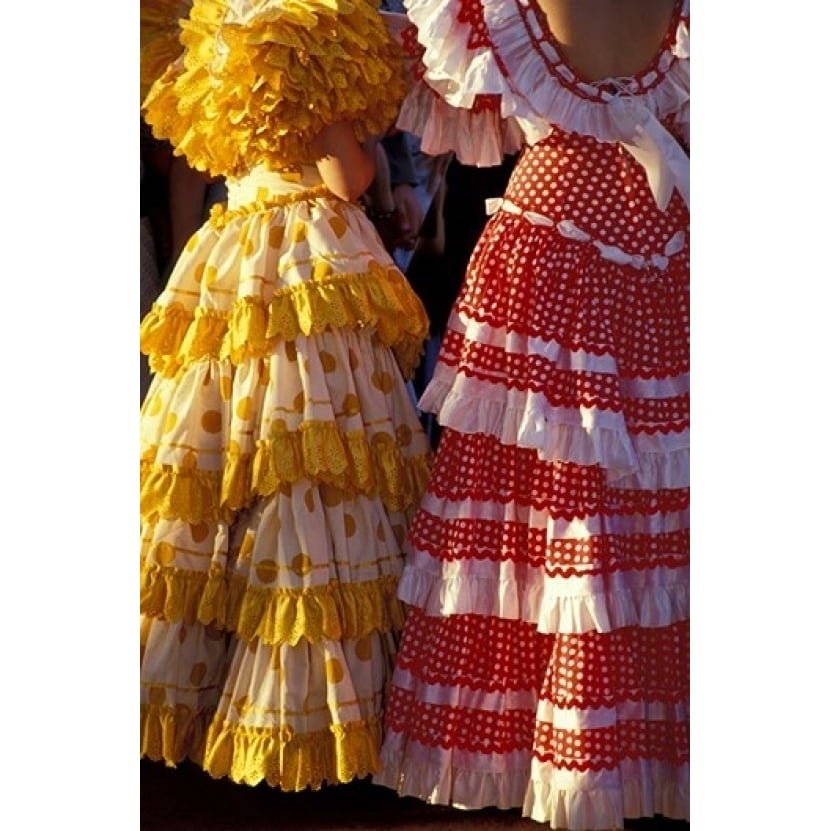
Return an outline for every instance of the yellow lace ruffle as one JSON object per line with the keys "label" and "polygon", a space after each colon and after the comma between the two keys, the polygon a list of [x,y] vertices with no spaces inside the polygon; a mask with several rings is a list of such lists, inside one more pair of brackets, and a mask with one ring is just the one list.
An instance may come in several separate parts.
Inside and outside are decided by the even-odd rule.
{"label": "yellow lace ruffle", "polygon": [[429,325],[425,311],[402,274],[393,266],[385,267],[373,261],[366,273],[341,275],[280,289],[267,305],[252,297],[239,298],[229,314],[198,308],[192,313],[176,303],[165,306],[155,304],[141,323],[140,338],[141,351],[150,357],[150,365],[154,372],[173,378],[182,367],[206,357],[228,358],[237,366],[244,358],[256,358],[268,356],[277,342],[294,340],[301,334],[319,333],[327,329],[373,327],[382,344],[392,348],[404,376],[410,378],[420,360]]}
{"label": "yellow lace ruffle", "polygon": [[228,595],[227,582],[223,575],[209,574],[165,567],[145,562],[141,568],[140,591],[140,611],[148,616],[161,618],[168,622],[182,622],[191,625],[198,621],[221,626],[220,619],[224,618]]}
{"label": "yellow lace ruffle", "polygon": [[151,86],[182,53],[184,48],[179,39],[179,20],[186,18],[193,0],[141,0],[140,7],[140,73],[141,101],[145,98]]}
{"label": "yellow lace ruffle", "polygon": [[230,522],[237,511],[251,503],[255,497],[270,496],[284,483],[292,484],[302,479],[331,486],[349,496],[360,493],[370,496],[379,496],[388,511],[402,511],[413,505],[423,492],[430,472],[431,458],[429,453],[405,458],[391,436],[377,435],[371,443],[362,431],[342,435],[333,422],[305,422],[299,431],[275,433],[271,439],[259,441],[254,456],[232,452],[228,454],[224,472],[155,464],[153,448],[146,450],[140,466],[140,510],[143,518],[181,519],[193,523],[220,520]]}
{"label": "yellow lace ruffle", "polygon": [[308,734],[294,734],[288,726],[280,730],[246,727],[228,722],[213,724],[208,732],[204,769],[215,778],[226,776],[238,783],[255,785],[262,781],[286,791],[297,791],[310,787],[316,790],[325,784],[346,783],[357,777],[362,778],[379,771],[380,765],[378,750],[381,739],[381,728],[378,718],[334,726],[327,730]]}
{"label": "yellow lace ruffle", "polygon": [[405,92],[403,55],[371,3],[360,0],[289,0],[269,5],[246,21],[233,18],[220,0],[195,0],[189,19],[182,24],[181,40],[186,48],[182,65],[171,67],[152,87],[145,101],[145,117],[157,137],[168,139],[194,168],[223,176],[238,176],[262,161],[276,169],[289,163],[312,163],[311,141],[327,125],[344,120],[353,121],[358,139],[384,133],[394,121]]}
{"label": "yellow lace ruffle", "polygon": [[205,738],[208,725],[213,715],[213,711],[196,713],[184,704],[174,708],[155,703],[141,704],[140,721],[140,755],[155,761],[164,761],[168,767],[174,767],[188,759],[200,765],[204,754]]}
{"label": "yellow lace ruffle", "polygon": [[369,583],[331,583],[323,588],[296,590],[286,589],[272,590],[251,586],[241,579],[232,581],[225,625],[247,640],[257,637],[266,643],[295,645],[302,639],[310,641],[356,639],[374,632],[402,631],[404,622],[404,607],[396,596],[397,580],[390,575]]}
{"label": "yellow lace ruffle", "polygon": [[232,578],[229,585],[223,574],[184,571],[161,567],[153,563],[144,563],[141,572],[141,612],[148,616],[162,617],[169,622],[201,623],[235,631],[237,635],[247,640],[257,637],[266,643],[294,645],[303,640],[315,643],[325,640],[357,639],[373,632],[401,631],[404,621],[404,607],[396,596],[397,580],[390,575],[371,582],[355,583],[330,583],[324,586],[301,589],[267,589],[250,585],[242,578]]}

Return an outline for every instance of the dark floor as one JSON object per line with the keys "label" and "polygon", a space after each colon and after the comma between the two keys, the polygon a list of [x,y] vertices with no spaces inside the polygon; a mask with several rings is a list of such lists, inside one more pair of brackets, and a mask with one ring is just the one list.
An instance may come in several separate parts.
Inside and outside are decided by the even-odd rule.
{"label": "dark floor", "polygon": [[[249,787],[235,784],[226,779],[215,780],[190,763],[174,769],[165,768],[164,764],[141,760],[140,827],[143,831],[331,831],[458,831],[548,831],[548,826],[520,816],[519,810],[505,811],[494,809],[467,812],[446,807],[430,806],[418,800],[398,797],[392,790],[360,781],[314,792],[284,793],[264,785]],[[635,831],[689,831],[689,823],[653,819],[627,822],[626,828]]]}

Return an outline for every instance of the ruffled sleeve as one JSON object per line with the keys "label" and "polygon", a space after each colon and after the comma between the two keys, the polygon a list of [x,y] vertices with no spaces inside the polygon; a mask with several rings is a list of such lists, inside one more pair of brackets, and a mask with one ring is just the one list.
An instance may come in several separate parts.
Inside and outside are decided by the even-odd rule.
{"label": "ruffled sleeve", "polygon": [[179,40],[180,20],[186,18],[191,6],[191,0],[141,0],[140,9],[140,92],[142,102],[146,96],[153,82],[160,78],[166,69],[177,60],[183,51],[183,47]]}
{"label": "ruffled sleeve", "polygon": [[415,74],[415,82],[403,104],[398,121],[399,128],[422,137],[421,147],[424,152],[436,155],[451,151],[464,163],[485,166],[500,164],[506,154],[517,152],[524,140],[523,132],[513,117],[516,94],[498,63],[487,31],[482,4],[477,0],[404,0],[408,15],[414,26],[405,36],[404,45],[409,55],[419,59]]}
{"label": "ruffled sleeve", "polygon": [[326,125],[343,120],[352,121],[359,140],[385,132],[394,122],[405,93],[403,54],[370,0],[195,0],[189,18],[182,23],[181,41],[185,48],[182,58],[155,83],[145,101],[145,117],[157,137],[170,139],[177,154],[185,155],[192,167],[220,176],[238,176],[261,162],[273,167],[312,162],[310,143]]}
{"label": "ruffled sleeve", "polygon": [[[438,154],[453,150],[462,162],[481,166],[499,164],[504,154],[514,152],[521,143],[534,143],[549,134],[553,125],[605,141],[619,141],[636,152],[639,161],[646,159],[661,183],[656,198],[663,202],[665,188],[676,186],[684,173],[664,173],[664,168],[683,168],[670,138],[661,134],[657,121],[673,114],[682,124],[689,111],[689,0],[678,0],[672,24],[654,64],[637,77],[588,83],[578,78],[557,50],[538,5],[528,0],[404,0],[414,30],[409,35],[409,51],[419,53],[420,61],[416,85],[405,100],[398,122],[400,128],[420,135],[424,152]],[[657,153],[672,156],[668,163],[654,161]]]}

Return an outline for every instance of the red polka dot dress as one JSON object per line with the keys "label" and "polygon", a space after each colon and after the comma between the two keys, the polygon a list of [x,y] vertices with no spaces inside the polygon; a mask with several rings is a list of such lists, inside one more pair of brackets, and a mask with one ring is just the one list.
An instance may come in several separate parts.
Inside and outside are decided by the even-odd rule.
{"label": "red polka dot dress", "polygon": [[558,829],[620,829],[626,816],[689,819],[689,2],[678,0],[661,47],[651,64],[635,77],[588,83],[565,61],[535,0],[408,0],[408,13],[422,49],[423,76],[404,104],[399,125],[422,135],[422,148],[431,154],[453,149],[465,164],[497,164],[505,151],[523,150],[503,198],[488,205],[492,215],[472,256],[422,408],[436,413],[444,429],[428,489],[410,529],[399,595],[410,607],[386,709],[381,771],[373,781],[431,802],[466,807],[521,807],[525,815]]}

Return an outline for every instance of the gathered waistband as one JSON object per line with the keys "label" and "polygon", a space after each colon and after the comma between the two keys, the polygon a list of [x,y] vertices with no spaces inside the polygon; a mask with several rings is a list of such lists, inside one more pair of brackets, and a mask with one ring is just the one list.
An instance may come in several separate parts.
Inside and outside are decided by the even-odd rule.
{"label": "gathered waistband", "polygon": [[330,195],[316,167],[311,164],[293,170],[273,171],[264,166],[259,166],[243,177],[227,180],[228,197],[227,208],[233,210],[244,207],[253,203],[286,204],[296,201]]}

